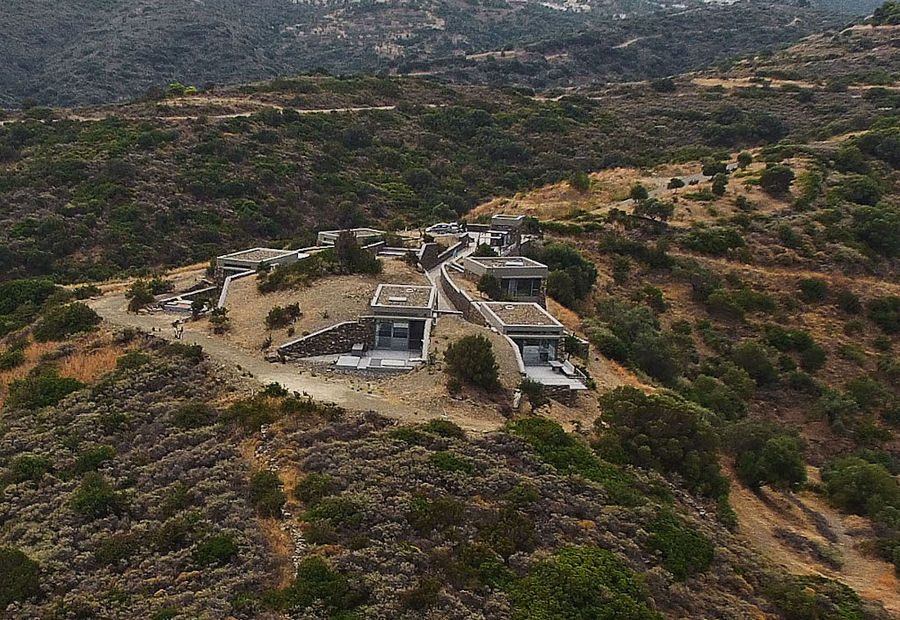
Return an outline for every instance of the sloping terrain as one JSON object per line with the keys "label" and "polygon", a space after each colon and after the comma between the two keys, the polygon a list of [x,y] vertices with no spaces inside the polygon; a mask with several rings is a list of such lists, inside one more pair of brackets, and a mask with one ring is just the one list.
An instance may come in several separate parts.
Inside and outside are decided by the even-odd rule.
{"label": "sloping terrain", "polygon": [[[616,64],[628,75],[646,77],[695,69],[720,58],[794,40],[817,26],[841,23],[837,17],[812,8],[766,2],[765,7],[729,3],[724,9],[697,0],[681,3],[673,10],[654,0],[587,0],[583,2],[463,2],[459,0],[431,0],[413,3],[402,0],[372,3],[258,1],[251,4],[238,0],[171,0],[167,2],[111,0],[59,2],[12,0],[4,5],[4,62],[0,67],[0,106],[13,107],[32,97],[42,104],[101,103],[127,98],[180,81],[201,88],[217,83],[235,83],[323,69],[336,74],[366,71],[408,70],[410,61],[444,59],[523,46],[546,40],[589,50],[581,55],[605,58],[603,63],[591,69],[589,57],[567,69],[570,79],[551,78],[556,83],[591,81],[617,75]],[[645,32],[644,20],[648,15],[677,13],[696,8],[693,19],[704,19],[704,36],[698,39],[692,30],[669,29],[670,44],[656,45],[654,54],[611,54],[608,48]],[[549,82],[539,67],[513,81],[536,85]],[[466,78],[478,81],[497,79],[470,71]],[[856,14],[858,7],[840,5],[830,8]],[[651,17],[657,31],[669,18]],[[585,31],[586,43],[569,37]],[[703,52],[684,55],[682,50],[696,48]]]}

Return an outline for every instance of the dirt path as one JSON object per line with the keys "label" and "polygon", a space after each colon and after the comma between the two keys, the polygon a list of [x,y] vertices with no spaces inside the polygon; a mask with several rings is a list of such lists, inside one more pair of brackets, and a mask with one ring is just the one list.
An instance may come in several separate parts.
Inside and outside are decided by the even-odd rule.
{"label": "dirt path", "polygon": [[[203,331],[196,331],[188,321],[185,325],[182,342],[201,345],[206,353],[221,363],[231,364],[250,374],[263,385],[276,382],[291,390],[306,394],[317,400],[335,403],[345,408],[357,410],[372,410],[393,418],[421,421],[427,419],[411,408],[397,403],[389,403],[378,396],[353,389],[326,376],[304,372],[290,365],[271,363],[256,357]],[[126,311],[127,302],[123,293],[114,293],[89,302],[90,306],[108,322],[116,326],[138,329],[168,340],[174,340],[174,330],[171,323],[177,318],[171,314],[133,314]]]}

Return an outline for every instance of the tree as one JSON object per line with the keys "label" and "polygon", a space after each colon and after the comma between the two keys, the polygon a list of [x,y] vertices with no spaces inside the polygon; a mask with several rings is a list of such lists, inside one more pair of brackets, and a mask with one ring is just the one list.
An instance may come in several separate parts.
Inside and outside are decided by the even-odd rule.
{"label": "tree", "polygon": [[668,394],[649,394],[632,387],[621,387],[601,395],[602,424],[599,419],[595,429],[601,437],[599,450],[608,458],[667,473],[676,473],[682,476],[689,489],[712,498],[727,495],[729,482],[721,473],[718,458],[718,435],[708,420],[710,413],[693,403]]}
{"label": "tree", "polygon": [[573,173],[569,178],[569,183],[572,188],[579,192],[584,193],[590,189],[592,183],[589,175],[585,172],[580,170]]}
{"label": "tree", "polygon": [[677,189],[681,188],[685,186],[685,181],[678,177],[672,177],[668,183],[667,188],[671,190],[673,189]]}
{"label": "tree", "polygon": [[499,385],[499,368],[496,361],[490,340],[481,335],[468,335],[451,344],[444,353],[444,359],[447,364],[447,372],[454,377],[464,383],[485,389],[496,389]]}
{"label": "tree", "polygon": [[543,385],[531,379],[525,379],[520,383],[519,388],[520,392],[528,399],[532,412],[550,403],[544,392]]}
{"label": "tree", "polygon": [[583,546],[565,547],[533,566],[526,577],[512,587],[509,596],[514,618],[559,618],[613,620],[659,620],[663,617],[651,608],[647,600],[648,595],[643,580],[609,551],[595,546]]}
{"label": "tree", "polygon": [[128,311],[135,312],[154,302],[155,298],[149,287],[148,282],[144,280],[137,280],[126,290],[125,297],[129,300]]}
{"label": "tree", "polygon": [[868,316],[874,322],[887,334],[894,334],[900,332],[900,297],[896,296],[889,296],[871,300],[868,304]]}
{"label": "tree", "polygon": [[751,153],[745,151],[738,154],[737,161],[739,168],[743,169],[747,168],[751,164],[752,164],[754,159]]}
{"label": "tree", "polygon": [[646,217],[660,221],[666,221],[674,214],[674,204],[656,199],[649,199],[638,202],[632,211],[635,216]]}
{"label": "tree", "polygon": [[207,303],[205,299],[195,298],[191,303],[191,310],[192,318],[196,320],[205,311]]}
{"label": "tree", "polygon": [[795,177],[794,173],[788,166],[778,164],[767,166],[760,175],[760,187],[765,191],[771,195],[776,196],[782,195],[788,192]]}
{"label": "tree", "polygon": [[806,469],[802,459],[803,447],[802,441],[796,436],[774,426],[753,421],[747,421],[734,426],[727,432],[727,444],[734,455],[737,474],[745,484],[754,489],[764,486],[771,486],[777,488],[796,489],[807,480]]}
{"label": "tree", "polygon": [[852,456],[835,458],[822,469],[822,478],[825,483],[828,496],[836,505],[850,512],[866,516],[876,516],[886,508],[900,508],[900,483],[882,465],[867,462],[860,458]]}
{"label": "tree", "polygon": [[713,177],[719,174],[727,174],[727,166],[724,162],[714,159],[706,159],[702,161],[702,175],[708,177]]}
{"label": "tree", "polygon": [[571,307],[588,295],[598,275],[596,266],[573,247],[564,243],[555,242],[547,245],[534,253],[533,258],[547,265],[549,270],[547,282],[547,294],[562,304]]}
{"label": "tree", "polygon": [[713,177],[712,187],[712,191],[714,195],[719,196],[724,196],[729,180],[728,175],[723,173],[719,173]]}
{"label": "tree", "polygon": [[807,303],[820,302],[824,300],[828,291],[828,285],[826,281],[819,278],[811,278],[802,278],[798,283],[801,295],[801,299]]}
{"label": "tree", "polygon": [[731,359],[736,365],[742,368],[756,381],[757,385],[763,385],[772,383],[778,378],[778,372],[766,347],[755,341],[742,341],[732,350]]}
{"label": "tree", "polygon": [[53,340],[60,341],[71,335],[91,330],[101,322],[101,317],[92,309],[83,303],[78,302],[52,308],[46,312],[39,323],[33,330],[33,335],[36,341],[44,342]]}
{"label": "tree", "polygon": [[493,274],[486,272],[479,279],[477,286],[478,290],[484,294],[489,298],[493,300],[499,300],[502,296],[501,281]]}
{"label": "tree", "polygon": [[223,334],[230,329],[230,320],[227,315],[228,311],[226,307],[220,307],[213,310],[210,314],[209,322],[212,327],[215,334]]}
{"label": "tree", "polygon": [[490,245],[483,243],[478,245],[473,253],[473,257],[495,257],[499,255]]}
{"label": "tree", "polygon": [[641,184],[635,184],[630,190],[629,196],[633,200],[638,202],[649,198],[649,193],[647,189]]}
{"label": "tree", "polygon": [[39,565],[18,549],[3,546],[0,550],[0,610],[5,610],[11,603],[25,600],[40,593]]}

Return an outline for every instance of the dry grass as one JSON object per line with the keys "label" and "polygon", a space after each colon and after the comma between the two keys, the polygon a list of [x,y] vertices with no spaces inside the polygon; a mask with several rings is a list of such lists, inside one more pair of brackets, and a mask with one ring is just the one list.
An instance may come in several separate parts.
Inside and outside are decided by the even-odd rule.
{"label": "dry grass", "polygon": [[423,275],[400,260],[389,259],[384,261],[384,272],[377,276],[331,276],[317,281],[308,287],[285,291],[278,291],[263,295],[257,291],[257,278],[252,276],[234,281],[230,289],[227,305],[231,322],[231,330],[223,338],[246,351],[261,354],[261,346],[268,335],[271,339],[274,347],[290,340],[286,329],[266,330],[265,317],[274,305],[285,306],[297,302],[303,314],[293,325],[295,338],[341,322],[353,320],[369,313],[369,303],[379,283],[427,285],[428,281]]}

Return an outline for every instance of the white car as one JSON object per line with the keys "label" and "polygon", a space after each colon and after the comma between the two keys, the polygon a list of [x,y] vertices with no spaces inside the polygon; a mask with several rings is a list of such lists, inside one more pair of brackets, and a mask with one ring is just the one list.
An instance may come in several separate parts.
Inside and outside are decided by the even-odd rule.
{"label": "white car", "polygon": [[425,232],[431,234],[435,235],[448,234],[452,234],[458,232],[459,228],[457,224],[443,223],[439,223],[431,226],[425,229]]}

